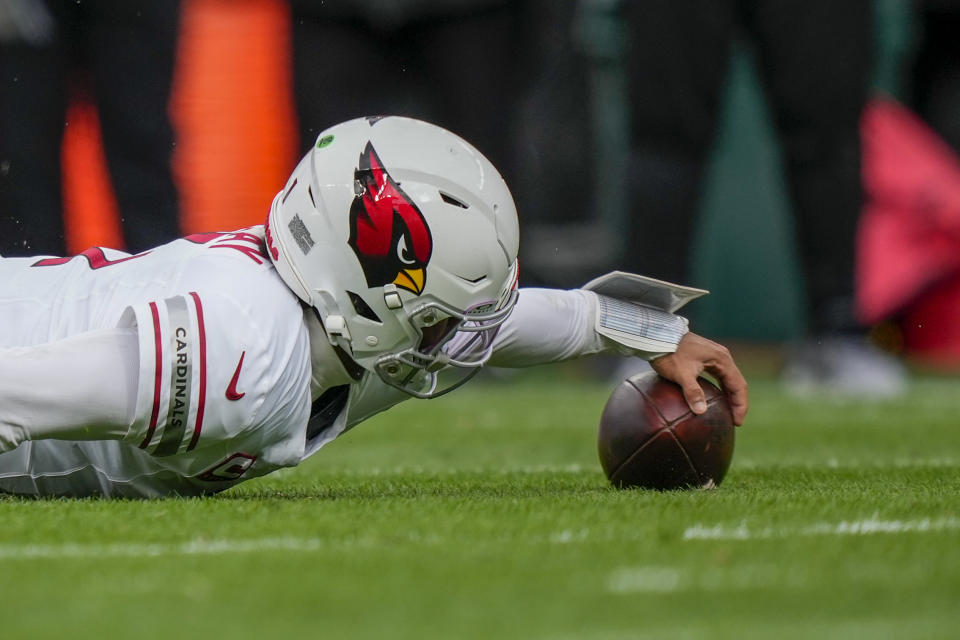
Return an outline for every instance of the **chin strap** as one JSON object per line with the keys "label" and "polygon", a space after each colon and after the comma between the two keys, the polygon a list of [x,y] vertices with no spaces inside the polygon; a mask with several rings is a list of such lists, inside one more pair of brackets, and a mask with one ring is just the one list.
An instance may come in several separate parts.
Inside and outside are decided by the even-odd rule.
{"label": "chin strap", "polygon": [[347,353],[351,353],[351,342],[352,338],[345,320],[334,298],[327,291],[315,290],[312,298],[315,302],[311,306],[330,344],[335,348]]}
{"label": "chin strap", "polygon": [[333,348],[341,363],[348,374],[353,380],[357,381],[361,380],[366,371],[363,367],[358,364],[346,351],[337,345],[333,345]]}
{"label": "chin strap", "polygon": [[[332,333],[329,328],[325,324],[317,307],[310,307],[319,324],[321,329],[328,338],[335,354],[336,354],[347,374],[355,381],[361,380],[366,370],[353,359],[350,355],[348,349],[341,346],[341,342],[345,335],[347,345],[349,345],[349,332],[345,330],[347,326],[343,326],[344,332],[339,334]],[[334,316],[342,321],[342,316]],[[341,339],[334,339],[335,336]]]}

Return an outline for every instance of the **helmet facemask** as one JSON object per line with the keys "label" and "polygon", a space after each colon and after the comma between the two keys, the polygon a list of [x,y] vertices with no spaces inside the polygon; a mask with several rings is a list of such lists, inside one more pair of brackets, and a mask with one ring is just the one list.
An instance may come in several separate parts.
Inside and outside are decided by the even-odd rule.
{"label": "helmet facemask", "polygon": [[[385,383],[418,398],[437,397],[455,389],[473,377],[490,358],[494,341],[500,327],[510,315],[518,298],[516,279],[512,278],[510,287],[501,301],[481,303],[464,313],[438,302],[426,302],[410,314],[410,324],[419,332],[420,338],[413,347],[384,355],[377,359],[374,370]],[[516,263],[511,270],[511,276],[516,274]]]}

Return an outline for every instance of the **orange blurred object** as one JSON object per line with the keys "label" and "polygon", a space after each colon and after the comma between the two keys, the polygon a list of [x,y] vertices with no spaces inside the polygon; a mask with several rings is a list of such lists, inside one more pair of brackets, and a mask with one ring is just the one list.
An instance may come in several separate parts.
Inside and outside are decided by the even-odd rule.
{"label": "orange blurred object", "polygon": [[[174,176],[181,194],[181,227],[184,233],[233,229],[264,222],[273,195],[281,189],[298,156],[292,95],[289,10],[284,0],[185,0],[182,11],[181,34],[170,111],[177,142],[173,160]],[[91,245],[123,247],[117,210],[100,145],[99,126],[94,108],[83,103],[72,105],[63,147],[66,226],[69,252],[76,253]]]}
{"label": "orange blurred object", "polygon": [[62,149],[64,213],[68,252],[72,255],[94,245],[122,248],[123,244],[118,208],[106,166],[106,161],[101,142],[99,120],[95,106],[85,99],[79,99],[71,103],[68,109]]}

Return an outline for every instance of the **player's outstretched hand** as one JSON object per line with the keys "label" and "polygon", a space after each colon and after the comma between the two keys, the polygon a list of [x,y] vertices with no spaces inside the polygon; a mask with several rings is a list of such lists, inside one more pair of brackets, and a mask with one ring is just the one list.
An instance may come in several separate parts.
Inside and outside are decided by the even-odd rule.
{"label": "player's outstretched hand", "polygon": [[659,375],[680,385],[687,402],[694,413],[702,415],[707,409],[704,393],[697,381],[699,374],[705,371],[717,379],[727,395],[732,412],[734,423],[739,426],[744,422],[748,408],[747,383],[726,347],[691,332],[686,334],[679,343],[676,352],[662,356],[651,361],[652,367]]}

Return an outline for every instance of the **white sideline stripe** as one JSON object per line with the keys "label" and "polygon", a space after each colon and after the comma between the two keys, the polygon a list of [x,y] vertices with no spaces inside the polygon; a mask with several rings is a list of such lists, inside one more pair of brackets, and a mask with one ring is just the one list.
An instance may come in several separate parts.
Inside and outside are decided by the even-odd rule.
{"label": "white sideline stripe", "polygon": [[284,537],[241,540],[222,539],[218,540],[194,540],[176,544],[149,543],[83,544],[75,543],[55,544],[0,544],[0,559],[88,559],[209,555],[279,551],[306,552],[320,550],[325,544],[320,538],[290,538]]}
{"label": "white sideline stripe", "polygon": [[747,458],[737,459],[734,466],[738,469],[755,469],[768,468],[774,465],[787,469],[798,468],[813,470],[833,469],[881,469],[948,468],[960,466],[960,459],[951,457],[913,458],[899,457],[888,459],[865,459],[849,458],[839,459],[833,457],[820,460],[786,460],[781,458],[775,462],[769,459],[756,460]]}
{"label": "white sideline stripe", "polygon": [[744,522],[734,527],[720,524],[711,526],[699,524],[687,528],[683,534],[683,540],[741,540],[820,536],[850,536],[884,534],[917,533],[930,533],[960,530],[960,519],[955,517],[937,518],[927,518],[912,520],[883,520],[876,517],[867,519],[832,523],[824,522],[798,527],[765,527],[751,530]]}
{"label": "white sideline stripe", "polygon": [[[657,594],[694,591],[709,592],[729,592],[733,590],[766,589],[804,589],[820,584],[821,576],[815,571],[802,566],[777,564],[747,564],[728,566],[699,566],[695,567],[651,566],[619,567],[613,570],[606,577],[604,587],[607,592],[613,594],[652,593]],[[921,572],[906,577],[910,586],[926,584],[928,577]],[[852,581],[870,583],[875,579],[868,574],[859,574],[855,572],[849,576]]]}
{"label": "white sideline stripe", "polygon": [[618,594],[625,594],[638,592],[647,593],[671,593],[679,590],[684,577],[679,569],[671,567],[625,567],[614,570],[607,578],[605,587],[608,592]]}
{"label": "white sideline stripe", "polygon": [[[183,556],[202,556],[270,552],[314,552],[327,549],[351,547],[376,547],[382,542],[374,538],[325,538],[270,537],[257,539],[198,539],[177,543],[124,543],[102,544],[69,543],[59,544],[0,544],[0,560],[141,558]],[[735,526],[698,524],[684,530],[682,538],[686,540],[740,540],[784,538],[802,536],[839,536],[960,531],[960,518],[955,517],[901,521],[897,520],[881,520],[875,517],[871,519],[833,523],[817,523],[807,526],[751,529],[745,523]],[[634,585],[624,590],[670,591],[677,588],[678,576],[669,568],[660,567],[631,573],[627,581]],[[556,532],[536,542],[562,545],[606,540],[605,536],[582,529]],[[422,536],[415,532],[409,532],[407,538],[410,543],[429,545],[444,543],[443,539],[434,535]],[[614,536],[611,540],[621,540],[622,536]],[[644,582],[649,586],[635,586]],[[498,542],[510,542],[509,538]]]}
{"label": "white sideline stripe", "polygon": [[[431,475],[489,474],[498,476],[517,475],[532,475],[546,473],[578,474],[587,471],[600,471],[599,465],[595,467],[585,467],[576,463],[562,465],[553,465],[549,464],[499,468],[493,469],[485,467],[467,467],[431,468],[420,466],[398,466],[385,468],[375,467],[360,469],[336,469],[335,475],[351,477],[372,477],[405,474]],[[293,469],[282,469],[270,475],[277,477],[277,474],[285,472],[292,473]]]}

